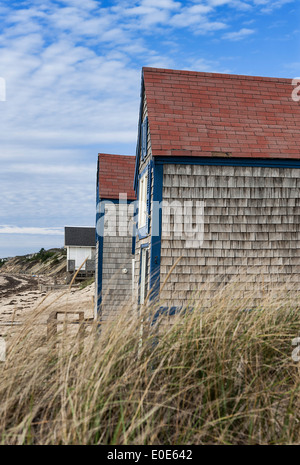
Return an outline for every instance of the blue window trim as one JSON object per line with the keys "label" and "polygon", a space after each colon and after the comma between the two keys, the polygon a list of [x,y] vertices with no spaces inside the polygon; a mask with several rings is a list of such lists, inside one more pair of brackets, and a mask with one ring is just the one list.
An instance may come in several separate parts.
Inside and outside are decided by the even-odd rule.
{"label": "blue window trim", "polygon": [[151,201],[151,194],[152,172],[152,165],[153,165],[152,161],[149,161],[145,168],[142,171],[139,175],[139,181],[140,183],[140,179],[144,176],[147,171],[148,173],[147,196],[147,213],[146,222],[145,226],[144,226],[140,228],[138,226],[138,220],[139,190],[139,184],[138,182],[137,197],[137,208],[136,215],[137,213],[136,219],[137,217],[136,224],[136,228],[139,239],[143,239],[147,237],[148,237],[149,233],[150,225]]}

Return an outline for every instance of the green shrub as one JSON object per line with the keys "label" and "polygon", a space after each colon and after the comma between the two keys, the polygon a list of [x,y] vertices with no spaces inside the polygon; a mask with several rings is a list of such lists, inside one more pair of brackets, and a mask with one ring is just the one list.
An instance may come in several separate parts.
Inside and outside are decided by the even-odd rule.
{"label": "green shrub", "polygon": [[42,262],[42,263],[46,262],[49,258],[53,257],[56,253],[53,251],[47,251],[43,248],[41,248],[39,252],[35,254],[30,258],[27,258],[26,261],[29,262]]}
{"label": "green shrub", "polygon": [[93,277],[91,278],[90,278],[80,283],[80,289],[83,289],[92,284],[95,282],[95,278]]}

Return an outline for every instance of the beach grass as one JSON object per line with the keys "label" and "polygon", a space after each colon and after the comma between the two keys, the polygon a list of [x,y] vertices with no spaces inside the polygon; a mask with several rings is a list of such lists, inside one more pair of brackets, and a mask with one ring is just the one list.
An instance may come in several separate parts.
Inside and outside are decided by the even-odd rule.
{"label": "beach grass", "polygon": [[44,308],[39,308],[28,318],[21,331],[10,340],[6,362],[0,364],[0,444],[81,444],[138,445],[235,444],[300,444],[300,363],[295,355],[297,351],[291,342],[300,336],[300,294],[282,289],[267,293],[257,299],[258,292],[241,292],[237,286],[227,285],[208,298],[205,292],[198,292],[193,301],[175,316],[162,315],[151,325],[156,308],[147,305],[138,311],[129,303],[120,310],[118,318],[101,327],[97,321],[88,327],[84,339],[64,325],[57,335],[48,340],[37,329],[36,322]]}

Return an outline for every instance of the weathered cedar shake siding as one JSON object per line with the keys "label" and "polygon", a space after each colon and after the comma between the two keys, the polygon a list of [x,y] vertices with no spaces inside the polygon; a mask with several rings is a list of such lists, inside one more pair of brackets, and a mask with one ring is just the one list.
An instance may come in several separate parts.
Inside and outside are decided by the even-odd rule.
{"label": "weathered cedar shake siding", "polygon": [[[99,202],[105,202],[104,229],[102,248],[100,251],[100,243],[98,239],[96,253],[97,257],[96,270],[98,270],[99,259],[102,263],[102,273],[96,273],[96,302],[101,294],[101,306],[97,310],[103,322],[114,318],[126,302],[129,302],[132,297],[132,234],[134,207],[135,194],[133,188],[135,157],[119,155],[99,154],[98,159],[98,180]],[[119,194],[126,194],[128,203],[119,203]],[[101,288],[99,293],[99,279]],[[126,269],[127,273],[122,272]]]}
{"label": "weathered cedar shake siding", "polygon": [[[163,199],[169,202],[181,200],[204,201],[204,241],[200,247],[186,248],[183,241],[170,234],[164,221],[161,236],[160,281],[161,285],[178,257],[183,256],[160,295],[160,300],[171,306],[181,306],[188,302],[205,283],[223,284],[231,280],[243,281],[251,288],[257,279],[267,287],[300,287],[299,260],[299,168],[247,166],[227,166],[187,164],[178,164],[180,157],[196,158],[200,157],[219,158],[300,160],[300,155],[296,140],[300,135],[300,121],[299,108],[291,99],[291,81],[282,79],[224,75],[144,68],[143,73],[144,91],[142,95],[142,120],[148,115],[148,150],[146,159],[138,162],[140,174],[149,160],[165,157],[172,157],[163,167]],[[140,245],[151,241],[151,218],[149,237],[136,241],[135,266],[135,288],[138,289]],[[153,192],[153,177],[151,196]]]}
{"label": "weathered cedar shake siding", "polygon": [[[105,219],[105,225],[103,245],[102,299],[102,322],[110,318],[114,318],[123,305],[129,302],[132,295],[132,227],[133,209],[132,205],[128,207],[128,217],[126,214],[126,207],[108,203],[106,206]],[[126,269],[127,273],[122,272]]]}
{"label": "weathered cedar shake siding", "polygon": [[200,248],[184,248],[185,241],[174,237],[174,231],[169,232],[163,223],[161,249],[161,282],[164,281],[171,267],[178,257],[182,257],[169,279],[161,294],[161,299],[178,306],[184,305],[195,298],[198,290],[205,289],[204,283],[224,284],[232,280],[247,283],[244,287],[250,290],[254,282],[258,283],[257,290],[264,285],[264,290],[284,285],[288,289],[296,288],[300,291],[300,250],[299,223],[300,219],[299,198],[300,177],[298,169],[255,167],[177,165],[169,164],[164,166],[163,187],[163,198],[171,202],[180,199],[204,200],[204,240]]}

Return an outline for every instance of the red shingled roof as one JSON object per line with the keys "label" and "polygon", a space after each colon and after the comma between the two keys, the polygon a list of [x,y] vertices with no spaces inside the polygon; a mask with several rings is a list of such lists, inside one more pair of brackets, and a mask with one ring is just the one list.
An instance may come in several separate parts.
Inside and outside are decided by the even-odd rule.
{"label": "red shingled roof", "polygon": [[300,158],[300,151],[298,146],[300,133],[300,103],[293,102],[291,95],[293,89],[291,79],[281,79],[196,72],[143,68],[152,151],[153,156],[218,156],[276,158]]}
{"label": "red shingled roof", "polygon": [[119,199],[119,195],[126,193],[128,200],[135,200],[136,196],[133,188],[133,184],[135,168],[135,156],[113,155],[100,153],[98,155],[99,197],[102,199]]}

